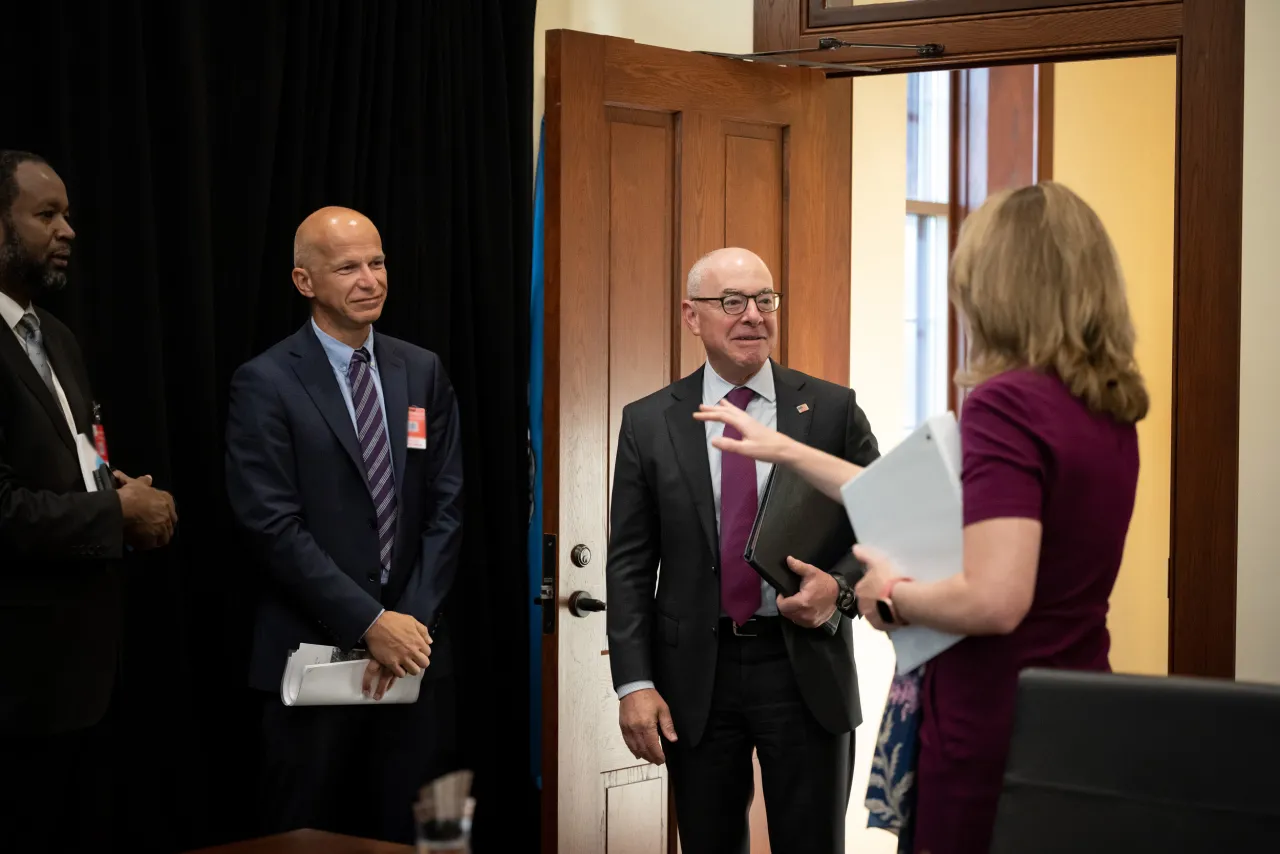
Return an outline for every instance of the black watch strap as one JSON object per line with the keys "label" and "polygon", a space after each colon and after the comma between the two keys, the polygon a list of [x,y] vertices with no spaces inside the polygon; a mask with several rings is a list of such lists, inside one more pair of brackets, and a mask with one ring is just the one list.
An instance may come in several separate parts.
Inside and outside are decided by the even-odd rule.
{"label": "black watch strap", "polygon": [[832,573],[838,587],[836,603],[837,610],[849,617],[856,617],[856,595],[844,577],[836,573]]}

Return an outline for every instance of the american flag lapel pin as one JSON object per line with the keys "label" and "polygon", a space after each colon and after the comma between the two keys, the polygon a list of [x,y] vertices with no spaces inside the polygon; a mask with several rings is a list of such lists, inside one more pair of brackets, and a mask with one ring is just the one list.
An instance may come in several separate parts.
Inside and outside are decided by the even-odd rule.
{"label": "american flag lapel pin", "polygon": [[804,413],[808,411],[809,407],[807,403],[802,403],[796,407],[797,413]]}

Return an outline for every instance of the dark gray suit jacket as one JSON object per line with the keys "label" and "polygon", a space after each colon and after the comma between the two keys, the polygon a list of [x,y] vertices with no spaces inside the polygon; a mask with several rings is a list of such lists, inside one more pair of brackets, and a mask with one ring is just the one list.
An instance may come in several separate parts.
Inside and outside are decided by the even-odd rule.
{"label": "dark gray suit jacket", "polygon": [[[702,400],[703,368],[677,382],[624,408],[616,455],[607,568],[607,621],[611,667],[615,687],[639,680],[651,680],[670,707],[681,740],[695,746],[700,741],[710,709],[718,645],[720,555],[704,423],[692,418]],[[870,427],[851,390],[772,363],[777,397],[778,431],[859,465],[869,465],[880,454]],[[816,719],[832,733],[848,732],[862,722],[849,621],[842,618],[836,636],[798,626],[783,618],[784,637],[800,691]],[[851,554],[832,568],[854,584],[863,570]]]}
{"label": "dark gray suit jacket", "polygon": [[[263,572],[250,668],[250,686],[277,692],[289,652],[303,642],[350,648],[357,644],[382,608],[407,613],[431,627],[456,575],[461,537],[463,469],[459,418],[454,391],[437,355],[387,335],[376,334],[375,346],[387,416],[396,485],[397,519],[389,583],[382,587],[376,518],[355,429],[327,357],[309,322],[295,334],[239,368],[232,381],[227,432],[226,476],[229,499],[237,521],[251,535],[257,563]],[[428,426],[426,450],[407,449],[407,415],[409,406],[425,408]],[[447,646],[437,641],[426,679],[448,674]]]}
{"label": "dark gray suit jacket", "polygon": [[[122,619],[122,585],[117,564],[123,553],[123,523],[119,499],[114,492],[86,492],[75,444],[60,404],[38,374],[12,331],[0,320],[0,645],[9,655],[0,684],[0,734],[64,732],[97,724],[107,711],[116,681]],[[70,330],[51,315],[37,308],[47,356],[66,396],[78,432],[92,434],[92,397],[82,355]]]}

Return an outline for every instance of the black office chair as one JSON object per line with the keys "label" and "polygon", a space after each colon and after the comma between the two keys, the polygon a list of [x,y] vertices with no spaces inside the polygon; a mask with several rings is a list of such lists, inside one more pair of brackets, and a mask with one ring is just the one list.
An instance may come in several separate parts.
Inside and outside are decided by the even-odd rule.
{"label": "black office chair", "polygon": [[1280,687],[1207,679],[1027,670],[1020,679],[1016,719],[991,851],[995,854],[1109,854],[1113,852],[1195,852],[1280,852]]}

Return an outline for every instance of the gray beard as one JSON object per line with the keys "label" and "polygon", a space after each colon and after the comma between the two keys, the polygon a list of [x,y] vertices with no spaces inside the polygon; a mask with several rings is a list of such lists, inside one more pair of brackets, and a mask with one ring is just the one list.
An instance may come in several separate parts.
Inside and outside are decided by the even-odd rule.
{"label": "gray beard", "polygon": [[23,285],[28,292],[33,293],[40,291],[60,291],[67,285],[66,273],[47,264],[42,264],[25,253],[18,242],[14,228],[7,228],[8,238],[0,247],[0,281]]}

